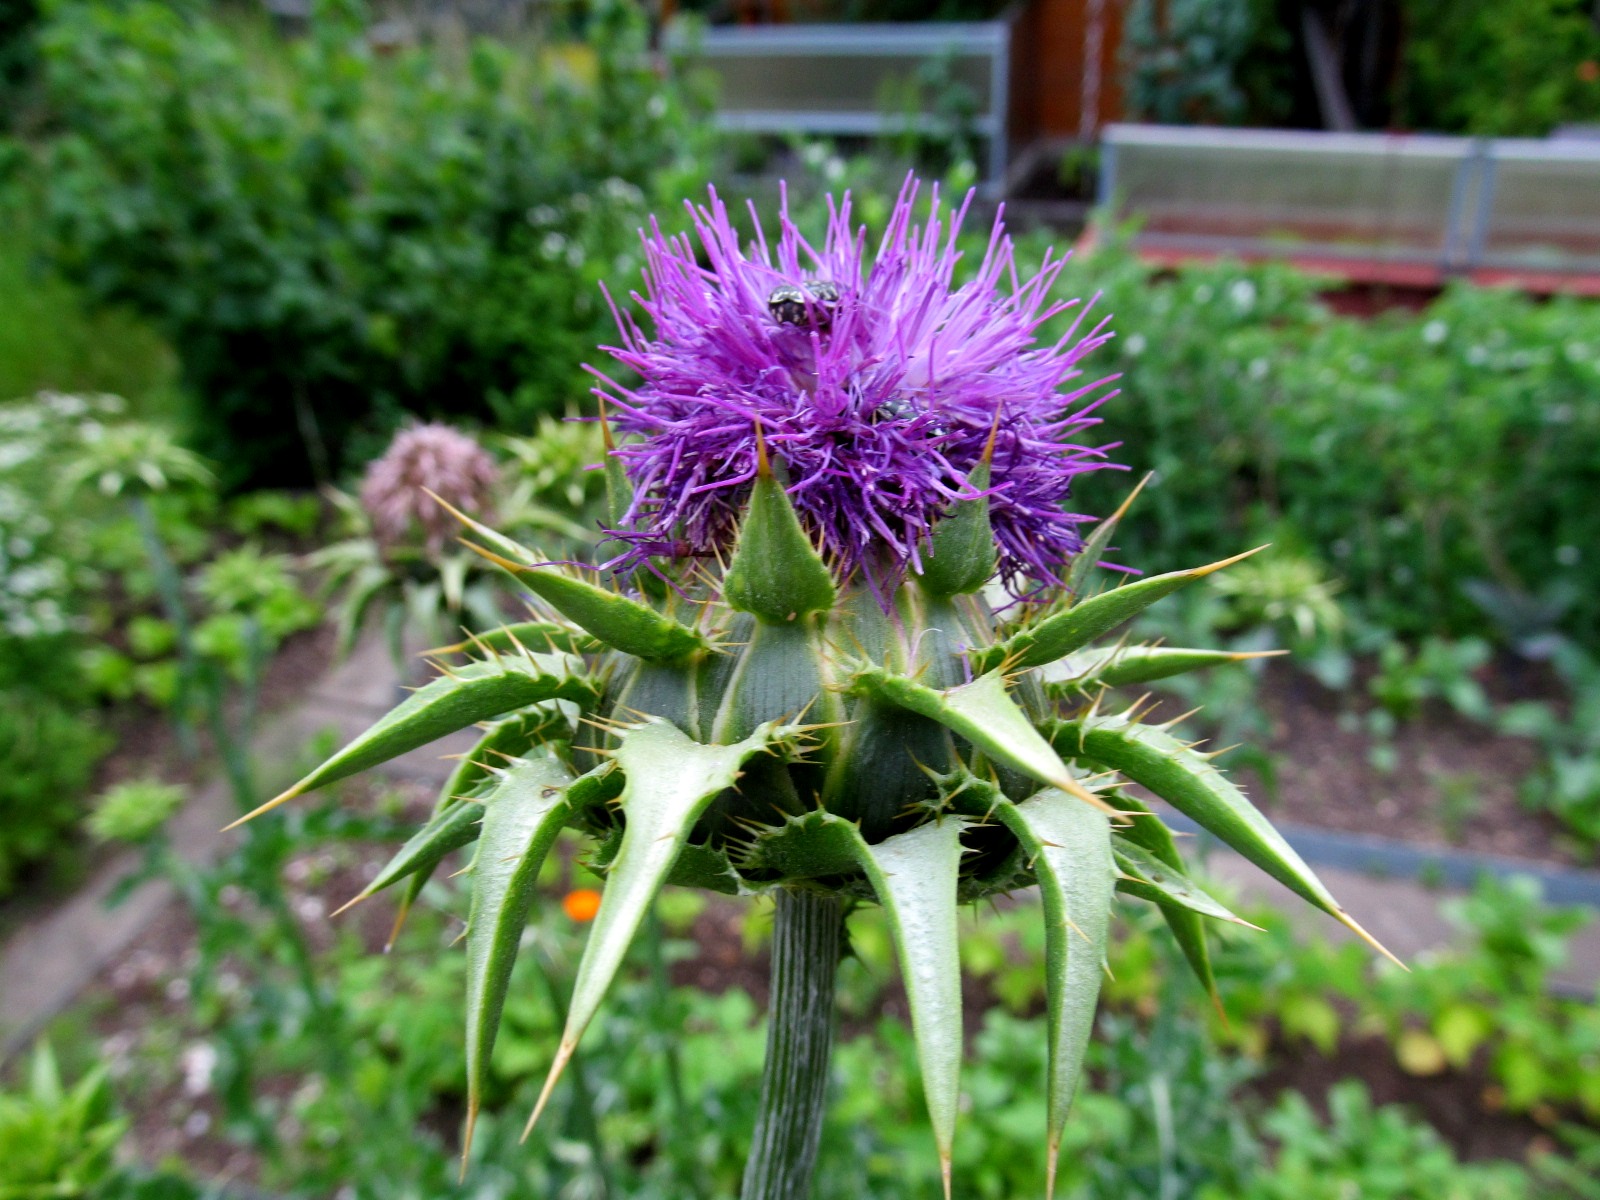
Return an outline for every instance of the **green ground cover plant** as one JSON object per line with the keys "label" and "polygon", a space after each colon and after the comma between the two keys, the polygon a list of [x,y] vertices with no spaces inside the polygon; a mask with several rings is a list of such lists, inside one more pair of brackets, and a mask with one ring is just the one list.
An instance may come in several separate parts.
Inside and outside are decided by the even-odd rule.
{"label": "green ground cover plant", "polygon": [[263,494],[236,514],[219,506],[211,473],[158,426],[127,420],[127,405],[117,397],[49,393],[0,406],[0,897],[10,894],[32,872],[66,865],[98,762],[112,746],[111,709],[164,711],[180,731],[179,747],[192,757],[200,750],[196,732],[206,721],[204,697],[255,684],[272,653],[290,635],[316,626],[323,616],[289,556],[267,549],[260,538],[282,536],[280,521],[304,522],[304,505]]}
{"label": "green ground cover plant", "polygon": [[[744,992],[662,987],[649,943],[637,946],[612,998],[612,1013],[552,1102],[550,1136],[518,1145],[523,1113],[543,1072],[547,1041],[558,1033],[587,928],[563,916],[559,896],[596,880],[564,853],[546,860],[526,951],[515,970],[476,1145],[464,1184],[455,1182],[455,1119],[463,1102],[459,999],[465,963],[430,949],[455,937],[453,880],[436,881],[392,954],[376,957],[345,931],[298,972],[287,927],[239,896],[274,888],[288,907],[300,905],[389,828],[393,805],[381,796],[366,817],[344,796],[266,821],[253,848],[198,873],[145,839],[157,870],[174,872],[197,907],[201,952],[184,971],[189,998],[116,1052],[97,1085],[128,1102],[180,1083],[179,1047],[195,1047],[210,1067],[187,1104],[212,1115],[219,1137],[260,1161],[262,1181],[282,1195],[320,1195],[344,1186],[354,1197],[566,1195],[710,1200],[737,1185],[764,1041],[756,1006]],[[1396,1106],[1373,1106],[1358,1083],[1338,1084],[1324,1105],[1292,1094],[1255,1102],[1242,1090],[1275,1045],[1322,1039],[1319,1019],[1293,1013],[1332,996],[1336,1030],[1360,1031],[1369,1020],[1342,1007],[1369,975],[1350,952],[1273,927],[1267,938],[1243,932],[1219,950],[1219,987],[1232,1024],[1188,1020],[1195,987],[1140,902],[1128,901],[1084,1093],[1068,1129],[1058,1193],[1079,1200],[1123,1200],[1136,1195],[1218,1200],[1230,1196],[1486,1200],[1586,1198],[1580,1159],[1546,1156],[1524,1163],[1463,1164],[1426,1123]],[[818,1161],[819,1193],[912,1200],[939,1188],[918,1088],[915,1042],[904,1023],[879,1015],[895,974],[887,925],[863,913],[841,974],[846,1019]],[[972,1149],[965,1194],[991,1200],[1039,1193],[1044,1173],[1034,1149],[1044,1106],[1041,925],[1027,903],[1007,910],[993,939],[963,938],[965,969],[1006,1003],[985,1017],[964,1073],[965,1138]],[[1412,1019],[1431,1020],[1461,1004],[1486,1004],[1496,1022],[1518,1010],[1581,1006],[1548,998],[1518,964],[1549,961],[1571,923],[1526,895],[1488,889],[1463,908],[1470,938],[1449,955],[1418,963],[1408,994],[1433,998]],[[696,894],[669,889],[659,907],[664,962],[710,951],[686,938],[706,902]],[[96,1069],[83,1061],[85,1012],[57,1027],[72,1072]],[[759,948],[771,935],[770,911],[746,918],[746,943]],[[1514,988],[1483,993],[1475,983],[1510,966]],[[82,1142],[71,1129],[39,1150],[68,1156]],[[1548,1046],[1551,1059],[1573,1052],[1571,1038]],[[344,1041],[341,1055],[329,1058],[326,1030]],[[1577,1111],[1554,1091],[1537,1102]],[[1581,1124],[1565,1134],[1581,1146]]]}

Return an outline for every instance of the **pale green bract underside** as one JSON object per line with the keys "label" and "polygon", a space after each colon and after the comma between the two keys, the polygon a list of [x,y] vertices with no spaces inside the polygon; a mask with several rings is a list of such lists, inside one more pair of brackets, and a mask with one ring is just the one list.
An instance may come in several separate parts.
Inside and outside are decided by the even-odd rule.
{"label": "pale green bract underside", "polygon": [[[942,543],[940,585],[878,614],[825,572],[779,486],[763,475],[759,500],[742,530],[726,594],[689,605],[676,592],[627,596],[551,563],[476,522],[466,522],[491,559],[542,600],[532,619],[440,650],[481,656],[444,673],[261,811],[478,723],[486,727],[477,749],[458,766],[429,820],[357,898],[403,883],[402,914],[446,854],[475,841],[467,947],[468,1139],[541,866],[561,830],[572,826],[607,839],[606,881],[553,1064],[529,1125],[538,1117],[602,1002],[661,887],[678,877],[746,895],[783,887],[819,889],[883,905],[906,983],[921,1073],[948,1194],[957,1121],[962,1032],[956,909],[961,900],[1036,882],[1046,923],[1049,1086],[1046,1144],[1051,1174],[1094,1021],[1114,892],[1155,902],[1201,981],[1212,989],[1204,921],[1242,923],[1189,878],[1167,828],[1116,776],[1143,786],[1323,910],[1362,933],[1291,848],[1209,758],[1134,712],[1100,711],[1109,690],[1247,657],[1166,647],[1089,647],[1153,602],[1227,564],[1153,577],[1080,599],[1066,591],[1018,628],[998,630],[970,589],[984,575],[986,508],[963,509],[960,530]],[[876,834],[795,785],[821,778],[835,800],[890,785],[883,764],[911,750],[942,756],[892,780],[913,799]],[[752,674],[777,664],[810,673],[793,688]],[[735,608],[774,630],[730,639]],[[866,728],[895,731],[907,748],[861,745]],[[749,731],[728,745],[695,740],[689,729]],[[1090,537],[1088,557],[1105,554],[1119,512]],[[792,695],[802,697],[785,711],[734,711]],[[954,627],[987,631],[963,647]],[[1083,591],[1089,570],[1075,568],[1068,584]]]}

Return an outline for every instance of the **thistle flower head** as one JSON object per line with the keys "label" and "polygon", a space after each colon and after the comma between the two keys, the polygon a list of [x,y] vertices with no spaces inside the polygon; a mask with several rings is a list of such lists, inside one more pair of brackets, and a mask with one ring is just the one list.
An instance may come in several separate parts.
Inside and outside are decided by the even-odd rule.
{"label": "thistle flower head", "polygon": [[[783,206],[776,242],[769,244],[752,209],[754,242],[746,246],[714,190],[707,206],[690,207],[691,232],[668,237],[654,224],[645,237],[645,293],[635,297],[655,328],[650,333],[619,312],[622,345],[607,350],[643,380],[636,388],[608,383],[599,393],[617,409],[619,426],[639,439],[616,449],[635,485],[635,499],[618,534],[630,547],[613,565],[627,569],[655,555],[711,554],[731,543],[758,467],[758,440],[763,441],[805,526],[846,575],[862,572],[874,586],[891,587],[905,571],[919,572],[933,526],[961,500],[987,495],[1001,576],[1015,596],[1053,582],[1080,545],[1079,517],[1064,508],[1075,475],[1106,466],[1105,448],[1083,443],[1106,379],[1081,384],[1080,360],[1109,337],[1103,321],[1080,335],[1086,305],[1051,297],[1064,260],[1047,255],[1031,278],[1020,275],[999,215],[977,271],[958,284],[958,235],[972,197],[949,213],[934,188],[921,223],[916,220],[918,184],[907,180],[874,255],[867,252],[867,231],[852,224],[850,196],[829,203],[829,221],[820,246],[804,238]],[[1075,307],[1079,318],[1059,341],[1040,342],[1040,328],[1050,318]],[[994,436],[989,483],[981,489],[971,480]]]}
{"label": "thistle flower head", "polygon": [[463,512],[488,515],[499,472],[491,456],[473,438],[441,422],[414,425],[398,432],[384,453],[369,465],[360,489],[360,500],[380,544],[390,547],[420,540],[430,555],[437,555],[459,528],[454,517],[427,494],[431,492]]}

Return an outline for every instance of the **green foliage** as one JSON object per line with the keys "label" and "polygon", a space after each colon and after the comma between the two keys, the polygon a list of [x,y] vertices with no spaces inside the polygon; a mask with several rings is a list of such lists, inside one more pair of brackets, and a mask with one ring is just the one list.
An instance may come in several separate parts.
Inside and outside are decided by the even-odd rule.
{"label": "green foliage", "polygon": [[235,497],[227,506],[226,520],[229,531],[245,538],[257,537],[268,531],[276,531],[301,539],[308,539],[315,533],[321,521],[323,507],[315,493],[263,490]]}
{"label": "green foliage", "polygon": [[1236,629],[1272,628],[1302,646],[1316,645],[1338,634],[1346,621],[1336,598],[1338,585],[1327,577],[1324,567],[1309,556],[1276,546],[1272,553],[1257,556],[1218,576],[1212,585],[1225,603],[1224,627]]}
{"label": "green foliage", "polygon": [[[1102,287],[1120,334],[1095,369],[1121,372],[1122,395],[1103,409],[1105,441],[1121,441],[1130,467],[1157,473],[1137,514],[1121,531],[1118,560],[1135,565],[1215,558],[1241,545],[1289,534],[1293,550],[1323,564],[1343,585],[1339,600],[1356,615],[1403,636],[1482,634],[1492,627],[1464,585],[1482,579],[1511,594],[1536,598],[1571,590],[1561,627],[1585,645],[1600,643],[1600,510],[1587,499],[1600,484],[1600,410],[1591,401],[1600,380],[1600,306],[1563,297],[1542,304],[1506,291],[1454,286],[1422,314],[1388,313],[1367,322],[1333,316],[1315,297],[1316,280],[1283,267],[1222,264],[1187,267],[1164,279],[1115,249],[1073,261],[1066,287],[1083,293]],[[1090,512],[1109,508],[1121,484],[1088,476],[1074,501]]]}
{"label": "green foliage", "polygon": [[0,1196],[10,1200],[59,1197],[63,1200],[89,1200],[100,1195],[115,1173],[114,1154],[128,1123],[115,1114],[103,1067],[91,1071],[70,1088],[64,1085],[50,1044],[41,1042],[33,1052],[26,1089],[12,1094],[0,1093]]}
{"label": "green foliage", "polygon": [[1136,0],[1124,17],[1122,55],[1127,102],[1131,114],[1143,120],[1164,124],[1204,124],[1236,121],[1245,113],[1246,97],[1235,75],[1253,39],[1256,21],[1251,0]]}
{"label": "green foliage", "polygon": [[1401,1067],[1423,1076],[1481,1063],[1498,1089],[1499,1103],[1514,1112],[1550,1109],[1581,1111],[1591,1122],[1600,1116],[1600,1009],[1590,1000],[1566,998],[1552,992],[1552,973],[1565,960],[1567,940],[1588,919],[1583,912],[1542,907],[1537,885],[1525,878],[1502,885],[1487,880],[1449,912],[1463,935],[1453,948],[1427,956],[1412,973],[1370,968],[1357,947],[1303,942],[1269,915],[1260,917],[1269,927],[1268,937],[1229,938],[1216,956],[1220,986],[1235,1027],[1228,1036],[1260,1045],[1266,1036],[1262,1022],[1275,1020],[1290,1042],[1305,1040],[1330,1053],[1345,1033],[1378,1030],[1389,1038]]}
{"label": "green foliage", "polygon": [[1535,740],[1545,757],[1541,767],[1522,783],[1522,798],[1532,806],[1554,812],[1586,846],[1600,845],[1600,666],[1589,653],[1567,644],[1558,644],[1550,661],[1570,692],[1565,712],[1544,701],[1520,701],[1505,707],[1496,717],[1499,731]]}
{"label": "green foliage", "polygon": [[1402,122],[1416,128],[1477,135],[1543,137],[1560,124],[1600,120],[1600,34],[1592,4],[1584,0],[1457,0],[1444,6],[1427,0],[1405,0],[1407,23],[1398,107]]}
{"label": "green foliage", "polygon": [[63,491],[91,487],[107,498],[146,496],[190,488],[205,488],[214,482],[210,471],[198,456],[178,444],[170,430],[154,424],[131,422],[107,426],[86,424],[71,465],[60,480]]}
{"label": "green foliage", "polygon": [[65,845],[80,816],[83,796],[99,760],[110,747],[110,741],[93,718],[58,702],[20,690],[0,689],[0,897],[17,887],[21,872],[50,858]]}
{"label": "green foliage", "polygon": [[100,841],[141,842],[154,835],[187,799],[186,789],[151,779],[139,779],[116,785],[96,799],[86,822],[89,832]]}
{"label": "green foliage", "polygon": [[1347,1080],[1331,1088],[1327,1096],[1328,1118],[1325,1123],[1301,1094],[1285,1093],[1263,1123],[1265,1131],[1278,1145],[1274,1170],[1255,1175],[1242,1190],[1223,1193],[1231,1200],[1340,1200],[1358,1196],[1365,1200],[1518,1200],[1528,1194],[1526,1173],[1507,1164],[1464,1166],[1434,1130],[1409,1118],[1397,1107],[1375,1108],[1363,1084]]}
{"label": "green foliage", "polygon": [[391,422],[401,410],[455,412],[525,426],[539,410],[566,405],[586,390],[578,367],[610,321],[596,281],[627,276],[645,197],[639,186],[691,149],[694,129],[677,94],[648,65],[641,15],[618,0],[598,6],[591,24],[592,78],[574,83],[547,58],[505,45],[473,44],[464,63],[421,49],[381,62],[365,48],[355,10],[319,9],[311,38],[274,70],[256,63],[210,19],[156,3],[63,5],[43,32],[50,102],[66,129],[48,148],[44,171],[54,260],[97,301],[123,303],[151,318],[180,350],[197,448],[218,463],[226,484],[300,482],[339,467],[352,434]]}
{"label": "green foliage", "polygon": [[[170,411],[176,396],[177,366],[171,351],[149,326],[124,310],[91,307],[80,291],[58,276],[41,269],[44,248],[40,197],[27,180],[6,181],[8,146],[0,140],[0,243],[0,308],[7,316],[0,324],[0,402],[44,392],[91,394],[113,391],[128,398],[141,416]],[[5,111],[4,84],[0,82],[0,112]],[[3,0],[0,14],[15,1]]]}
{"label": "green foliage", "polygon": [[0,0],[0,112],[8,118],[0,121],[0,131],[8,124],[13,105],[36,68],[37,56],[35,37],[39,15],[36,0]]}

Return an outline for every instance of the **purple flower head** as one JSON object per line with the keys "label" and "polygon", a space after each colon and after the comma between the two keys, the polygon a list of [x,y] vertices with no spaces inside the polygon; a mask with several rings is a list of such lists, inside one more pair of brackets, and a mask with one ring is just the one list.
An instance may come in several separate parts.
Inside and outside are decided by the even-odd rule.
{"label": "purple flower head", "polygon": [[[655,326],[652,336],[619,311],[622,346],[605,349],[643,379],[632,389],[602,377],[620,429],[639,437],[616,450],[637,490],[619,537],[629,548],[610,565],[627,570],[658,556],[706,555],[731,545],[756,471],[759,432],[801,519],[844,575],[861,575],[884,597],[907,571],[919,572],[932,528],[960,500],[987,494],[1003,582],[1015,597],[1050,586],[1080,546],[1079,517],[1063,508],[1075,475],[1109,465],[1101,448],[1079,443],[1106,379],[1062,390],[1080,376],[1079,359],[1109,338],[1104,321],[1079,338],[1084,309],[1061,340],[1042,344],[1036,337],[1043,322],[1079,303],[1050,298],[1064,260],[1047,255],[1036,275],[1022,279],[998,214],[981,264],[970,281],[956,285],[957,235],[972,198],[947,217],[934,188],[921,225],[913,215],[919,184],[908,178],[874,256],[867,255],[865,228],[852,228],[850,197],[828,202],[829,220],[821,247],[807,241],[782,207],[777,243],[769,245],[752,208],[756,239],[747,248],[714,190],[706,207],[689,206],[692,232],[668,237],[653,223],[645,238],[645,295],[634,297]],[[968,482],[994,434],[990,482],[982,493]]]}

